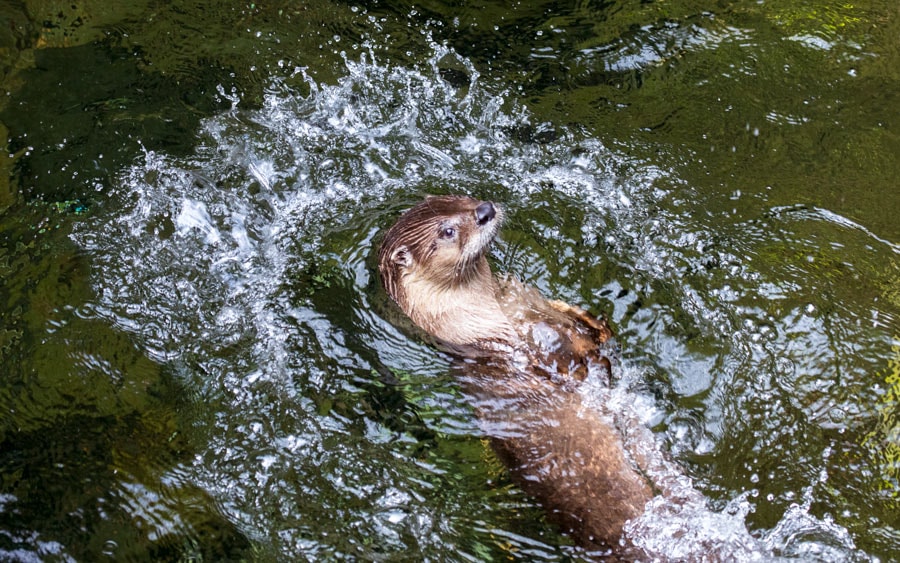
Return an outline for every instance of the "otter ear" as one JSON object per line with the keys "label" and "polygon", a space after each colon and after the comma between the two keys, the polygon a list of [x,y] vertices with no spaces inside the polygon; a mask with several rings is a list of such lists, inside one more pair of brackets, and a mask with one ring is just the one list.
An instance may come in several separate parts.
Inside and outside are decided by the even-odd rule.
{"label": "otter ear", "polygon": [[413,260],[408,248],[406,245],[402,245],[393,250],[391,257],[391,262],[396,265],[407,269],[411,267]]}

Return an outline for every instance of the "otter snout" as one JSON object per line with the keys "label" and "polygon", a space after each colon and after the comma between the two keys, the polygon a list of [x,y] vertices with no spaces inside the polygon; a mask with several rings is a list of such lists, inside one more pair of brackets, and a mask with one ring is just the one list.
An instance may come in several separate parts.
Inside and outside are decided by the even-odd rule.
{"label": "otter snout", "polygon": [[490,202],[482,202],[475,210],[476,221],[479,226],[483,226],[492,220],[493,220],[496,215],[496,211],[494,205]]}

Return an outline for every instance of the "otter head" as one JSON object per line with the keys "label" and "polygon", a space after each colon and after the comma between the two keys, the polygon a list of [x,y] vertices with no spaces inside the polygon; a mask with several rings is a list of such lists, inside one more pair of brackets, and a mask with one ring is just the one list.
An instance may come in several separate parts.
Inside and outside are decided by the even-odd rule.
{"label": "otter head", "polygon": [[378,267],[384,287],[401,308],[416,321],[413,311],[433,308],[429,301],[457,290],[481,290],[480,284],[490,284],[491,274],[485,255],[500,225],[503,212],[492,203],[463,196],[438,196],[428,198],[405,213],[386,234],[378,255]]}

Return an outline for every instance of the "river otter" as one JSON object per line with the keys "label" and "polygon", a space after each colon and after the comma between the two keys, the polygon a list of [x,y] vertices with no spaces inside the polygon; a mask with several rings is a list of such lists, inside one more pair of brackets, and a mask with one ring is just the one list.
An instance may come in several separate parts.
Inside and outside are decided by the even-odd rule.
{"label": "river otter", "polygon": [[502,210],[492,203],[463,196],[430,197],[406,212],[386,234],[379,253],[379,269],[384,288],[411,320],[460,357],[460,377],[467,395],[474,401],[481,426],[516,481],[545,507],[552,518],[585,547],[606,552],[619,549],[624,524],[640,515],[654,493],[639,456],[626,451],[621,431],[611,415],[583,405],[581,396],[574,388],[587,377],[609,378],[610,361],[607,357],[612,334],[606,323],[577,307],[543,298],[537,291],[508,276],[494,277],[485,256],[502,220]]}

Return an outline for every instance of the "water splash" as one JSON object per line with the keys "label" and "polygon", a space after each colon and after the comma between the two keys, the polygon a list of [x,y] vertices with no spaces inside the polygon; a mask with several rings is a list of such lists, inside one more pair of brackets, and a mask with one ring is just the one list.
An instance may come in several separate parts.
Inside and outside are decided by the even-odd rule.
{"label": "water splash", "polygon": [[[122,175],[104,213],[83,224],[73,237],[94,257],[97,298],[90,314],[105,318],[136,337],[155,360],[172,366],[210,407],[206,446],[173,479],[199,483],[249,536],[280,557],[378,557],[388,552],[434,560],[455,552],[461,560],[514,546],[520,553],[551,560],[567,552],[496,527],[507,506],[489,507],[447,477],[448,460],[433,456],[418,460],[396,444],[418,439],[351,403],[372,398],[363,391],[374,380],[400,380],[401,414],[424,420],[431,431],[448,436],[478,436],[469,411],[446,375],[443,357],[409,340],[377,313],[369,257],[376,235],[404,207],[429,192],[476,192],[518,207],[540,208],[547,198],[561,199],[583,212],[576,243],[599,250],[646,287],[662,283],[675,292],[691,319],[712,334],[733,334],[731,295],[726,289],[710,298],[682,281],[682,274],[701,271],[716,237],[664,210],[662,203],[670,198],[661,171],[607,151],[600,141],[568,130],[541,138],[521,132],[540,130],[525,108],[481,86],[472,63],[438,45],[422,70],[379,64],[369,52],[358,61],[346,60],[347,75],[333,85],[313,83],[305,99],[275,83],[259,110],[243,110],[236,98],[233,109],[205,122],[193,157],[179,158],[150,151]],[[656,502],[630,533],[660,553],[708,541],[743,548],[747,498],[739,495],[725,511],[710,511],[677,466],[665,462],[658,469],[689,502],[680,512]],[[636,382],[643,372],[626,369],[616,399],[622,404],[653,403]],[[559,289],[541,269],[521,272],[548,294],[578,301],[578,283]],[[792,512],[770,536],[769,546],[790,554]],[[749,285],[760,280],[733,254],[718,250],[716,261],[732,265]],[[621,296],[613,302],[613,320],[631,321],[630,296]],[[440,77],[445,66],[463,69],[468,85],[452,85]],[[739,361],[753,355],[745,334],[730,337]],[[522,250],[503,242],[498,251],[502,262],[515,264]],[[558,225],[537,223],[547,240],[566,239]],[[638,334],[649,350],[674,344]],[[595,299],[615,291],[617,281],[591,291]],[[852,549],[834,524],[841,550]],[[664,350],[659,356],[677,357],[679,350]],[[445,499],[445,488],[460,498]]]}
{"label": "water splash", "polygon": [[[804,560],[827,561],[870,561],[865,553],[856,549],[855,543],[847,530],[833,521],[831,517],[817,518],[810,513],[816,486],[824,484],[828,477],[827,472],[823,469],[814,483],[804,489],[802,503],[792,503],[778,524],[766,536],[765,541],[772,548],[780,551],[785,556]],[[825,457],[830,457],[830,451],[826,449]]]}

